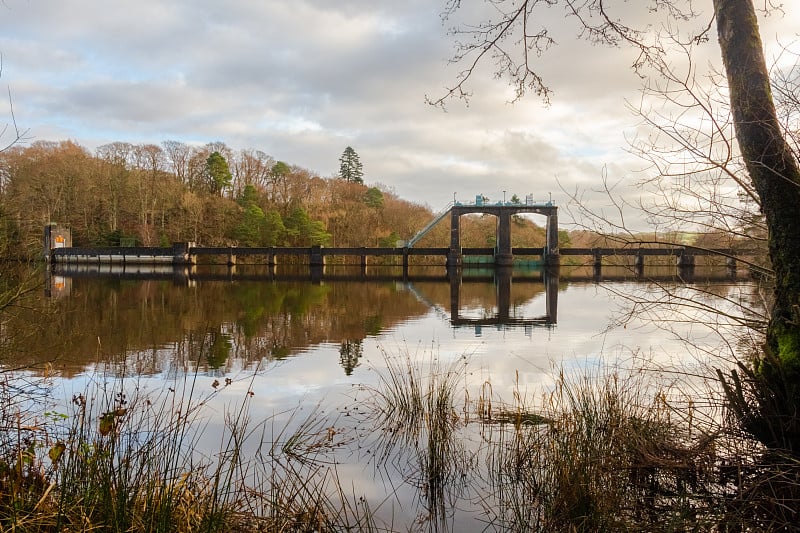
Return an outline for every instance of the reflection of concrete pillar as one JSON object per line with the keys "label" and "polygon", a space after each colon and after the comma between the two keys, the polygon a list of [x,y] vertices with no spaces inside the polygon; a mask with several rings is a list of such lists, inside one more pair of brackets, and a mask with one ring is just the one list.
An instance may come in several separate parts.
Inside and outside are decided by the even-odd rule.
{"label": "reflection of concrete pillar", "polygon": [[45,285],[44,291],[45,297],[57,299],[71,294],[72,279],[69,277],[57,275],[50,269],[45,269]]}
{"label": "reflection of concrete pillar", "polygon": [[509,266],[513,265],[513,259],[511,241],[511,226],[510,221],[511,217],[509,213],[501,209],[497,216],[497,245],[495,259],[495,266]]}
{"label": "reflection of concrete pillar", "polygon": [[512,269],[507,267],[503,268],[502,267],[495,270],[496,297],[497,303],[497,317],[501,324],[507,322],[510,316],[512,276]]}
{"label": "reflection of concrete pillar", "polygon": [[448,277],[450,285],[450,305],[451,321],[456,321],[459,319],[460,301],[461,272],[456,269],[448,269]]}
{"label": "reflection of concrete pillar", "polygon": [[727,271],[730,278],[735,278],[737,273],[737,261],[735,257],[728,257],[726,260]]}
{"label": "reflection of concrete pillar", "polygon": [[186,287],[190,285],[190,267],[193,271],[196,267],[179,266],[173,269],[173,284],[177,286]]}
{"label": "reflection of concrete pillar", "polygon": [[559,268],[549,268],[545,270],[544,277],[545,284],[546,308],[546,314],[548,318],[548,322],[553,325],[557,324],[558,297],[559,275]]}
{"label": "reflection of concrete pillar", "polygon": [[462,266],[462,259],[460,241],[460,216],[455,209],[451,209],[451,234],[450,245],[446,262],[447,268]]}
{"label": "reflection of concrete pillar", "polygon": [[557,208],[553,207],[547,217],[546,230],[546,248],[545,265],[555,265],[559,264],[558,224]]}
{"label": "reflection of concrete pillar", "polygon": [[310,268],[310,277],[311,281],[314,285],[318,285],[321,283],[324,273],[324,266],[320,265],[311,265]]}
{"label": "reflection of concrete pillar", "polygon": [[686,280],[693,278],[695,267],[695,255],[688,250],[684,249],[678,257],[678,265],[679,275]]}

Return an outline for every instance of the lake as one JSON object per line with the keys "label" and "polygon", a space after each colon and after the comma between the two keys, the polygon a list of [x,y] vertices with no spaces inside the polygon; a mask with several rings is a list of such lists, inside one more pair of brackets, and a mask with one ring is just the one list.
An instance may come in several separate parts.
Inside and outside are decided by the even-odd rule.
{"label": "lake", "polygon": [[[232,413],[249,424],[242,447],[248,457],[260,459],[264,451],[300,432],[308,438],[306,474],[331,480],[330,468],[335,469],[335,484],[371,511],[385,528],[402,530],[479,531],[505,528],[494,496],[488,496],[478,458],[486,446],[487,426],[466,423],[490,402],[496,406],[541,403],[562,373],[580,375],[612,369],[626,374],[646,369],[659,382],[686,381],[688,390],[702,391],[711,366],[725,367],[737,345],[732,339],[736,320],[721,320],[710,308],[739,313],[739,306],[757,305],[755,285],[741,273],[737,278],[724,269],[698,269],[690,279],[678,279],[673,269],[648,268],[639,277],[624,267],[605,267],[601,273],[581,267],[562,267],[557,275],[539,270],[515,271],[467,270],[452,276],[443,269],[413,269],[406,276],[392,268],[370,268],[370,272],[334,267],[312,273],[299,270],[271,271],[242,264],[234,269],[204,265],[188,271],[165,268],[89,269],[72,267],[47,277],[40,304],[16,313],[4,327],[20,340],[8,367],[37,366],[21,372],[27,376],[44,376],[51,391],[45,410],[66,412],[76,394],[92,397],[123,390],[128,397],[184,395],[197,404],[195,451],[211,462],[220,460],[219,448],[229,439]],[[458,460],[446,468],[447,483],[432,489],[418,441],[393,442],[376,420],[394,407],[390,387],[410,377],[427,385],[441,376],[456,392]]]}

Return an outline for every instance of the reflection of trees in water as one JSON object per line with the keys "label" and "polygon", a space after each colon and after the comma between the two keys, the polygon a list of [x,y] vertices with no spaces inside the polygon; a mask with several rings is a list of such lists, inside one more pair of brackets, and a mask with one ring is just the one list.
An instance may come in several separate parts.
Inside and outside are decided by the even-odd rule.
{"label": "reflection of trees in water", "polygon": [[358,366],[360,358],[363,354],[363,340],[346,340],[341,343],[339,352],[340,354],[340,363],[344,370],[346,375],[350,376],[355,368]]}
{"label": "reflection of trees in water", "polygon": [[[399,290],[394,283],[330,282],[319,284],[277,281],[201,282],[193,287],[178,286],[169,281],[156,280],[142,281],[76,278],[72,280],[71,295],[56,301],[41,298],[28,309],[21,309],[4,327],[23,332],[38,324],[40,335],[28,336],[13,356],[12,364],[36,364],[55,360],[55,368],[66,374],[76,373],[97,362],[106,362],[121,368],[126,365],[146,374],[157,373],[166,368],[192,368],[198,366],[223,370],[237,360],[248,363],[289,357],[316,344],[354,342],[427,312],[428,308],[407,291]],[[46,320],[42,319],[45,308],[56,311]],[[358,362],[354,357],[351,371]]]}
{"label": "reflection of trees in water", "polygon": [[221,369],[226,363],[230,354],[232,346],[232,341],[229,335],[221,332],[215,332],[211,334],[211,341],[205,356],[208,367],[212,369]]}

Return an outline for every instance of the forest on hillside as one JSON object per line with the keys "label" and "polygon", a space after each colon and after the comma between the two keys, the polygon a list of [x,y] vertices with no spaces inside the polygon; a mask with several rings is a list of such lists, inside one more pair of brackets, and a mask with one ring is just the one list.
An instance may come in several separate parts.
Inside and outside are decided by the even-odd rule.
{"label": "forest on hillside", "polygon": [[[235,150],[220,142],[197,146],[169,140],[158,145],[115,142],[100,146],[93,152],[70,140],[57,142],[38,141],[28,145],[16,145],[0,153],[0,255],[27,258],[40,256],[43,228],[48,222],[70,226],[75,246],[114,246],[121,245],[166,246],[174,242],[192,242],[207,246],[392,246],[415,235],[434,215],[430,207],[400,199],[391,189],[379,184],[371,185],[337,176],[321,177],[307,169],[278,160],[258,149]],[[469,216],[462,221],[462,246],[494,246],[495,218],[491,216]],[[525,217],[514,217],[513,246],[544,246],[544,230]],[[449,242],[449,229],[443,221],[419,245],[446,246]]]}

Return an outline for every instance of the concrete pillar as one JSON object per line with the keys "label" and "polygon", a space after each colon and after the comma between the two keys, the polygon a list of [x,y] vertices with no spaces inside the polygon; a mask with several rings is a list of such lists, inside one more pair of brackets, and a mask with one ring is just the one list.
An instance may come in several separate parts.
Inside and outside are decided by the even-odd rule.
{"label": "concrete pillar", "polygon": [[403,276],[404,280],[408,278],[409,262],[409,250],[406,246],[403,250],[402,260]]}
{"label": "concrete pillar", "polygon": [[684,249],[678,256],[677,260],[677,264],[679,271],[683,272],[692,271],[695,267],[695,255],[688,250]]}
{"label": "concrete pillar", "polygon": [[229,248],[227,263],[228,266],[231,267],[235,266],[237,263],[237,258],[233,247]]}
{"label": "concrete pillar", "polygon": [[324,256],[322,252],[322,248],[319,244],[311,247],[310,252],[309,262],[310,266],[315,267],[323,267],[325,263]]}
{"label": "concrete pillar", "polygon": [[460,214],[456,210],[452,209],[451,212],[451,229],[450,248],[460,250]]}
{"label": "concrete pillar", "polygon": [[173,243],[172,248],[173,264],[180,265],[195,264],[195,257],[190,253],[190,249],[193,247],[194,243],[190,242],[184,242],[180,243]]}
{"label": "concrete pillar", "polygon": [[636,253],[634,261],[634,270],[636,275],[639,276],[643,275],[644,267],[645,263],[644,259],[644,255],[641,253]]}
{"label": "concrete pillar", "polygon": [[46,225],[44,231],[44,257],[47,263],[51,263],[52,257],[52,250],[59,248],[67,248],[72,247],[71,229],[65,227],[51,222],[50,224]]}
{"label": "concrete pillar", "polygon": [[450,246],[446,262],[447,268],[458,267],[462,265],[462,258],[460,242],[460,216],[454,208],[451,212],[451,233]]}
{"label": "concrete pillar", "polygon": [[680,267],[695,267],[695,256],[686,250],[682,250],[677,259],[677,265]]}
{"label": "concrete pillar", "polygon": [[545,265],[551,266],[560,264],[558,237],[558,221],[557,208],[553,207],[550,213],[547,217],[546,228],[546,246]]}
{"label": "concrete pillar", "polygon": [[497,228],[496,230],[497,244],[495,255],[495,265],[499,267],[509,266],[513,266],[513,259],[511,241],[511,223],[510,225],[511,214],[504,210],[499,210],[497,217]]}

